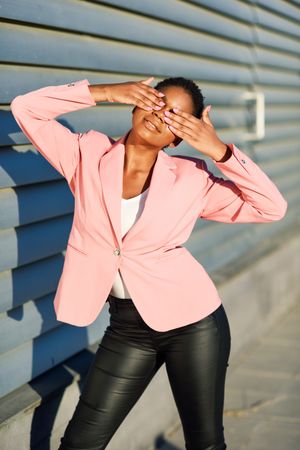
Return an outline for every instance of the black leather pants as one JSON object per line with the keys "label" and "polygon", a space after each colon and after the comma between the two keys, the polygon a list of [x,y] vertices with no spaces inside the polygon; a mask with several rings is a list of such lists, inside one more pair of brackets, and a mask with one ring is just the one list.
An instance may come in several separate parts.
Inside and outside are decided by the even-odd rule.
{"label": "black leather pants", "polygon": [[105,448],[124,419],[135,404],[162,364],[166,365],[166,369],[171,388],[181,421],[187,450],[219,450],[227,448],[224,437],[223,414],[225,380],[231,344],[230,329],[226,313],[222,304],[210,315],[194,323],[164,332],[155,331],[144,322],[131,299],[118,299],[109,295],[110,322],[100,343],[84,382],[84,386],[74,413],[66,428],[59,450],[101,450]]}

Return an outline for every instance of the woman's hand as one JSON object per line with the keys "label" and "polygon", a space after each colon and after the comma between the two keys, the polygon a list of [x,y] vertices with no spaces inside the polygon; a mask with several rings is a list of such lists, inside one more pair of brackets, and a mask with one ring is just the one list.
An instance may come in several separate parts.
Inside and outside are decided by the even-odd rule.
{"label": "woman's hand", "polygon": [[190,114],[173,108],[174,113],[167,111],[164,112],[165,121],[168,125],[171,132],[187,142],[198,151],[218,161],[222,159],[226,152],[228,146],[221,140],[220,140],[210,119],[208,113],[210,106],[209,106],[204,109],[201,119],[200,119]]}
{"label": "woman's hand", "polygon": [[165,105],[161,98],[165,95],[152,87],[147,85],[153,81],[154,77],[151,77],[145,80],[136,82],[131,82],[131,81],[122,83],[112,84],[105,85],[105,89],[107,96],[108,101],[112,102],[116,102],[128,104],[132,104],[141,108],[145,110],[150,110],[154,109],[159,110]]}

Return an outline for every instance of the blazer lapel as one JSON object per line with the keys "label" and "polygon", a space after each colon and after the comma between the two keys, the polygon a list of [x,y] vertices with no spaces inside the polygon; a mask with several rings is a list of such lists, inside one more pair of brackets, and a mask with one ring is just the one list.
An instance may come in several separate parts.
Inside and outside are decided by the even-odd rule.
{"label": "blazer lapel", "polygon": [[160,213],[160,209],[168,200],[168,196],[175,181],[177,175],[171,170],[177,167],[173,159],[162,150],[158,152],[157,158],[154,166],[147,196],[145,200],[144,208],[140,216],[122,239],[121,222],[121,201],[123,190],[123,173],[125,154],[125,140],[130,130],[113,144],[109,151],[102,156],[99,166],[99,174],[102,187],[103,197],[108,215],[117,241],[120,247],[122,243],[126,242],[133,238],[144,229],[153,217]]}

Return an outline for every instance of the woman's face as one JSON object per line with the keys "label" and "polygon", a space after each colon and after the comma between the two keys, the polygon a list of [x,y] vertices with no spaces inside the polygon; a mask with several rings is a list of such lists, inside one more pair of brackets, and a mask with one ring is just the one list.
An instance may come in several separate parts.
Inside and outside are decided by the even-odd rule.
{"label": "woman's face", "polygon": [[[134,110],[132,120],[132,136],[137,144],[143,145],[157,149],[161,149],[166,146],[175,147],[173,142],[176,138],[176,135],[168,128],[168,124],[164,120],[164,111],[168,110],[172,112],[172,108],[177,108],[190,114],[193,114],[193,104],[191,96],[183,88],[175,86],[170,86],[160,90],[166,95],[160,99],[166,103],[160,110],[147,111],[139,107]],[[155,128],[151,127],[150,122],[155,125]]]}

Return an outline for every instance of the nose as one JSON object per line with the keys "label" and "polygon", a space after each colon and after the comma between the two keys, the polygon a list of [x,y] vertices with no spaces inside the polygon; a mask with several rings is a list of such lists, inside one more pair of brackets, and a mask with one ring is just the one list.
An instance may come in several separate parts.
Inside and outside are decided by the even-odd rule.
{"label": "nose", "polygon": [[161,122],[165,123],[164,122],[164,119],[163,121],[164,115],[164,111],[162,110],[154,110],[153,112]]}

